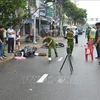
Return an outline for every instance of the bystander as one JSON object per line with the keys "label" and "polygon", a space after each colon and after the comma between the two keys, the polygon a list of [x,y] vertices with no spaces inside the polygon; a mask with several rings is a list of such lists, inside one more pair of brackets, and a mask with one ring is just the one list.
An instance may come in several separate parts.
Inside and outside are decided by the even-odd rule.
{"label": "bystander", "polygon": [[15,32],[12,25],[10,25],[7,31],[8,35],[8,53],[11,53],[12,52],[13,54],[14,50],[14,42],[15,36]]}

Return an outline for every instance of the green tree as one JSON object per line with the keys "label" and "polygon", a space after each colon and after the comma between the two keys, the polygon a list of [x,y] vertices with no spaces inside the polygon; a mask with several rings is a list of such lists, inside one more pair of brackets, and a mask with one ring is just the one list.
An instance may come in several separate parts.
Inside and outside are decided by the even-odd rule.
{"label": "green tree", "polygon": [[[86,10],[81,8],[78,8],[75,3],[74,3],[69,0],[63,0],[62,5],[63,10],[63,14],[66,14],[66,17],[67,15],[70,22],[71,20],[74,24],[79,23],[84,24],[86,22],[85,19],[87,16]],[[46,4],[48,2],[53,2],[51,1],[55,2],[55,0],[46,0]],[[56,1],[58,2],[59,0]],[[59,3],[61,4],[60,1]],[[65,17],[61,17],[63,18]],[[62,20],[63,20],[64,19],[62,19]]]}
{"label": "green tree", "polygon": [[[26,5],[26,1],[24,0],[0,0],[0,22],[7,25],[8,23],[12,23],[16,25],[17,24],[21,22],[19,21],[23,21],[21,20],[27,16]],[[21,13],[17,15],[16,11],[17,11],[20,10],[21,12]],[[22,12],[24,12],[23,14],[22,16]]]}
{"label": "green tree", "polygon": [[77,23],[85,24],[86,22],[86,20],[85,20],[87,16],[86,11],[86,10],[81,8],[77,8],[76,13],[73,17],[74,22]]}
{"label": "green tree", "polygon": [[63,12],[67,14],[65,15],[69,16],[67,17],[73,20],[72,21],[75,23],[73,24],[79,23],[84,24],[85,22],[85,18],[87,17],[86,10],[81,8],[79,8],[74,4],[76,3],[74,3],[69,0],[64,0],[63,7]]}

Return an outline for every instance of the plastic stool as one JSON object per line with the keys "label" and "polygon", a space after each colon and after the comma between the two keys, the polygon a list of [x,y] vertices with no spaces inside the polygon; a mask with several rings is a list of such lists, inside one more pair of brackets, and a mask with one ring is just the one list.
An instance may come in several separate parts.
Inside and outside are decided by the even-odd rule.
{"label": "plastic stool", "polygon": [[93,39],[89,39],[88,46],[88,48],[92,48],[93,46]]}
{"label": "plastic stool", "polygon": [[87,62],[88,58],[88,55],[92,55],[91,56],[92,61],[94,59],[93,55],[94,47],[90,47],[92,48],[85,48],[85,58]]}

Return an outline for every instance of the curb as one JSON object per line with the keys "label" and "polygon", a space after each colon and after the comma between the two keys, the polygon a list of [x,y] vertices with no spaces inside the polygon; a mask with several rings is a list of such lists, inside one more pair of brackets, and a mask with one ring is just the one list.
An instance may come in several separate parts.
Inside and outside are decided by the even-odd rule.
{"label": "curb", "polygon": [[[0,60],[0,64],[5,62],[9,62],[10,60],[14,59],[14,55],[6,55],[9,57],[3,60],[5,61]],[[60,37],[56,37],[53,39],[58,40],[60,39],[61,40],[64,38]],[[24,44],[26,44],[23,38],[21,42],[23,48]],[[37,41],[38,42],[42,42],[43,39],[42,38]],[[29,43],[31,47],[31,44],[33,47],[33,44]],[[16,51],[17,51],[17,50],[16,49]]]}
{"label": "curb", "polygon": [[8,58],[6,58],[2,61],[3,60],[0,60],[0,64],[5,62],[9,62],[10,60],[14,59],[14,55],[10,57],[8,55]]}

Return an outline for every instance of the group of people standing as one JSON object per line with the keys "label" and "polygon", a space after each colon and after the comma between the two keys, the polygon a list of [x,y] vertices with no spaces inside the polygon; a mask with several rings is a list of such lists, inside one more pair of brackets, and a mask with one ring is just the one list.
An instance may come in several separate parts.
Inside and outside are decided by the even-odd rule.
{"label": "group of people standing", "polygon": [[95,27],[91,27],[89,26],[86,31],[87,41],[87,45],[89,41],[91,38],[93,41],[93,43],[96,47],[97,55],[96,59],[100,59],[100,22],[99,22],[95,24],[96,28],[95,30]]}
{"label": "group of people standing", "polygon": [[91,27],[89,26],[86,30],[87,44],[89,41],[89,39],[93,39],[93,43],[95,39],[95,35],[96,31],[95,27]]}
{"label": "group of people standing", "polygon": [[2,24],[0,27],[0,60],[4,60],[7,56],[5,55],[5,51],[6,39],[8,39],[8,43],[7,41],[8,45],[8,53],[13,53],[14,51],[14,42],[16,34],[17,33],[13,30],[13,26],[11,25],[8,26],[10,27],[6,30],[4,26]]}

